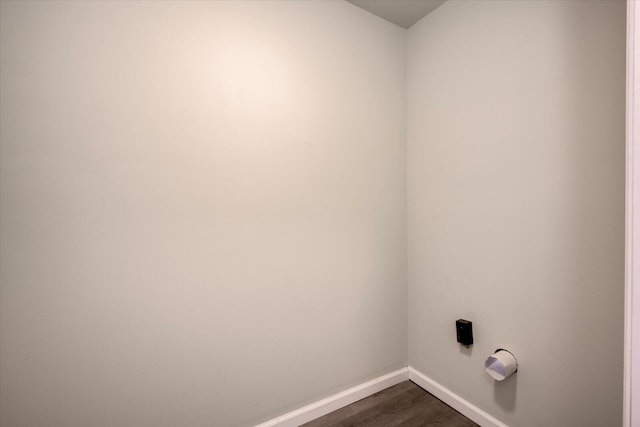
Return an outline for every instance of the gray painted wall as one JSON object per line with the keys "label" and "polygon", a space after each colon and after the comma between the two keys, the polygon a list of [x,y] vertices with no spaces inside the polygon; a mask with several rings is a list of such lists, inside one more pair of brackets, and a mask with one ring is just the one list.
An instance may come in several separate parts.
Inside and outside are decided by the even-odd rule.
{"label": "gray painted wall", "polygon": [[[625,2],[621,1],[449,1],[408,30],[408,128],[409,364],[509,425],[520,427],[549,426],[621,426],[624,250]],[[522,368],[511,380],[496,384],[482,371],[484,359],[498,346],[513,350]],[[458,317],[473,320],[476,343],[468,352],[454,341],[454,322]]]}
{"label": "gray painted wall", "polygon": [[[148,426],[249,426],[397,368],[410,364],[512,426],[619,426],[621,416],[624,168],[624,2],[448,2],[406,32],[345,2],[232,2],[2,2],[0,13],[0,425],[5,426]],[[505,346],[518,356],[522,370],[510,381],[496,385],[482,372],[482,362],[494,348]],[[453,341],[453,321],[461,316],[474,321],[476,344],[468,352]],[[407,342],[407,245],[409,252],[409,346]]]}
{"label": "gray painted wall", "polygon": [[65,426],[69,427],[249,426],[407,364],[406,303],[404,30],[345,2],[40,2],[31,2],[2,2],[0,29],[0,228],[1,426]]}

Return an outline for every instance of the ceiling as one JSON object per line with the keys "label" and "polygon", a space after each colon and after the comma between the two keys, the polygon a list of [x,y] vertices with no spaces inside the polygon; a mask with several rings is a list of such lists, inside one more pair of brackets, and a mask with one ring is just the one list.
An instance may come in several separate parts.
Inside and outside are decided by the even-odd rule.
{"label": "ceiling", "polygon": [[349,2],[376,15],[407,29],[447,0],[346,0]]}

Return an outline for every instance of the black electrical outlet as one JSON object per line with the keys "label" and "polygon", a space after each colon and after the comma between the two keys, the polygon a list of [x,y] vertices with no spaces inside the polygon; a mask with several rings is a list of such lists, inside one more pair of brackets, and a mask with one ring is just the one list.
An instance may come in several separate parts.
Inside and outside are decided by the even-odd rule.
{"label": "black electrical outlet", "polygon": [[464,319],[460,319],[456,321],[456,326],[457,342],[462,344],[468,346],[473,344],[472,322]]}

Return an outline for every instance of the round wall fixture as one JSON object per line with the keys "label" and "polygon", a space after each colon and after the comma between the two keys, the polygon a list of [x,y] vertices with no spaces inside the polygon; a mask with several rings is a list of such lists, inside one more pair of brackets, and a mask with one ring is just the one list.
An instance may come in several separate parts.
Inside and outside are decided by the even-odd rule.
{"label": "round wall fixture", "polygon": [[497,381],[501,381],[507,378],[517,371],[518,367],[517,360],[513,354],[507,350],[503,349],[498,349],[490,356],[489,356],[485,362],[485,371],[493,378]]}

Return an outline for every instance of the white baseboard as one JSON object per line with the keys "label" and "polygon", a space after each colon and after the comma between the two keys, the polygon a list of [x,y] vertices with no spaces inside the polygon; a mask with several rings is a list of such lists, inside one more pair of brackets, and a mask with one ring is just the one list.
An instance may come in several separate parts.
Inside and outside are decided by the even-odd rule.
{"label": "white baseboard", "polygon": [[369,396],[404,381],[408,380],[407,368],[403,368],[392,372],[348,389],[293,411],[260,424],[255,427],[297,427],[301,425]]}
{"label": "white baseboard", "polygon": [[507,425],[461,397],[442,385],[412,367],[400,369],[358,385],[283,415],[264,422],[254,427],[296,427],[360,400],[399,383],[409,379],[474,422],[484,427],[508,427]]}
{"label": "white baseboard", "polygon": [[477,407],[445,387],[412,367],[408,367],[408,373],[409,379],[451,407],[476,423],[484,427],[508,427],[508,426],[481,409]]}

